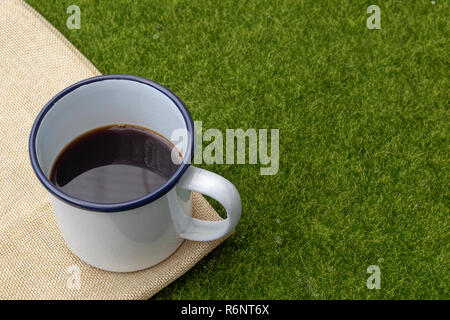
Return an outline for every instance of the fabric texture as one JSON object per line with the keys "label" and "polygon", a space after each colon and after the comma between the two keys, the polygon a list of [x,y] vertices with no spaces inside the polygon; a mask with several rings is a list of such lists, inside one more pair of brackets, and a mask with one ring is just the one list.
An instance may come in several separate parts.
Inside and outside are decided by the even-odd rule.
{"label": "fabric texture", "polygon": [[[72,254],[66,246],[57,226],[45,188],[40,184],[31,167],[28,154],[28,137],[35,117],[48,100],[61,90],[77,81],[100,74],[98,70],[46,20],[22,0],[0,0],[0,299],[147,299],[192,268],[195,264],[225,239],[207,242],[195,242],[186,240],[174,254],[159,264],[146,270],[129,273],[116,273],[103,271],[86,264]],[[219,216],[201,195],[193,193],[193,213],[195,217],[207,220],[220,220]]]}

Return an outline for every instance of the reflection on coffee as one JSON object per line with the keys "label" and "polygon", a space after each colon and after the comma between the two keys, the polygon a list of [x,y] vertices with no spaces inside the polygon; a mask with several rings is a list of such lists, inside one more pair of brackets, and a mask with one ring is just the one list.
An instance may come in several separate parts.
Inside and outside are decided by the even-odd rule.
{"label": "reflection on coffee", "polygon": [[171,159],[171,153],[174,146],[169,140],[148,129],[132,125],[124,125],[120,124],[101,127],[90,131],[80,136],[66,146],[56,159],[51,170],[50,179],[58,188],[69,195],[79,199],[99,203],[114,203],[128,201],[141,197],[154,191],[159,188],[173,176],[179,165],[174,163]]}

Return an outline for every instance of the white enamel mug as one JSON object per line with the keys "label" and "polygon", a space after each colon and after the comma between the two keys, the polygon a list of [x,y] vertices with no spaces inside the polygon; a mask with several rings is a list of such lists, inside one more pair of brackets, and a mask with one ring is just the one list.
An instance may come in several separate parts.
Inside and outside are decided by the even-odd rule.
{"label": "white enamel mug", "polygon": [[[37,176],[49,193],[56,219],[65,242],[72,252],[88,264],[108,271],[127,272],[145,269],[166,259],[180,246],[184,239],[199,241],[208,241],[221,238],[231,233],[239,221],[241,213],[241,200],[236,188],[226,179],[216,174],[190,165],[194,148],[194,128],[192,118],[181,100],[164,86],[144,78],[128,75],[103,75],[81,81],[65,89],[50,100],[37,117],[31,131],[29,146],[31,164]],[[63,148],[80,135],[92,129],[118,123],[137,125],[154,130],[176,144],[171,137],[176,130],[187,132],[187,141],[183,142],[186,150],[181,164],[176,172],[163,186],[151,193],[140,198],[125,202],[108,204],[94,203],[72,197],[58,189],[48,178],[54,161]],[[204,221],[192,217],[191,191],[196,191],[212,197],[222,204],[227,212],[227,219],[220,221]]]}

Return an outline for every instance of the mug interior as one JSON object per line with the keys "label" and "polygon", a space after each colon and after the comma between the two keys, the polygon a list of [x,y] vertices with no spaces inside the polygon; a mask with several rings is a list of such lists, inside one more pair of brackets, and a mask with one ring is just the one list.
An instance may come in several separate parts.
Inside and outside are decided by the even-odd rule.
{"label": "mug interior", "polygon": [[[127,124],[136,125],[150,129],[162,135],[176,145],[180,143],[180,136],[173,136],[174,131],[181,129],[188,133],[187,141],[183,141],[184,161],[175,174],[162,188],[167,187],[185,171],[193,149],[193,123],[189,113],[180,99],[166,88],[152,81],[139,77],[122,75],[98,76],[97,77],[85,80],[66,89],[53,98],[43,109],[36,120],[30,138],[30,154],[33,166],[38,176],[49,191],[55,192],[49,177],[52,166],[56,158],[66,145],[85,132],[103,126],[115,124]],[[71,203],[70,196],[56,193],[56,195]]]}

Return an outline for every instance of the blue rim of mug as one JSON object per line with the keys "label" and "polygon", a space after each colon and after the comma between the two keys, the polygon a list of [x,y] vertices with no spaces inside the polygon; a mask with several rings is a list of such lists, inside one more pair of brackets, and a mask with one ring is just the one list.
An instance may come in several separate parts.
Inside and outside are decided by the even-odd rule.
{"label": "blue rim of mug", "polygon": [[[48,191],[58,198],[71,205],[84,209],[102,212],[116,212],[129,210],[143,206],[163,196],[173,188],[188,168],[194,152],[194,124],[191,116],[181,99],[167,88],[160,84],[151,80],[137,76],[122,74],[110,74],[97,76],[80,81],[68,87],[57,94],[45,105],[36,118],[32,127],[29,139],[29,154],[32,168],[40,181]],[[36,143],[37,134],[41,123],[48,111],[62,98],[71,92],[83,86],[96,82],[107,80],[125,80],[138,82],[149,86],[159,91],[169,98],[177,107],[183,116],[187,128],[190,150],[190,155],[187,156],[188,161],[182,161],[179,168],[166,183],[156,190],[146,195],[136,199],[124,202],[112,203],[98,203],[82,200],[71,196],[63,192],[52,183],[43,172],[39,164],[37,156]]]}

